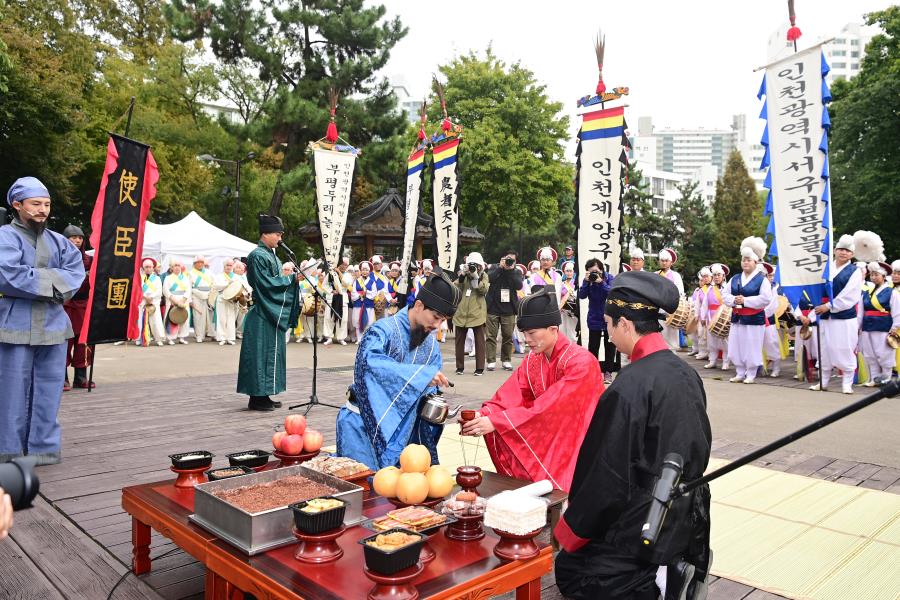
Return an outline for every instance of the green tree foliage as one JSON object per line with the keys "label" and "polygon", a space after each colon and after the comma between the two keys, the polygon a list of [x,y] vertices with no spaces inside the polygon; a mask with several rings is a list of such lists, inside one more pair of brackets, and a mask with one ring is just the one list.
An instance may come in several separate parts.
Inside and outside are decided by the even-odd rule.
{"label": "green tree foliage", "polygon": [[[308,185],[307,144],[323,136],[328,122],[328,89],[333,86],[342,97],[337,121],[343,137],[364,150],[371,142],[379,142],[405,131],[406,119],[396,108],[396,101],[386,80],[377,81],[374,74],[386,64],[392,48],[407,32],[398,19],[385,20],[384,6],[366,6],[363,0],[296,0],[277,5],[270,3],[249,3],[242,0],[173,0],[166,10],[175,36],[184,41],[209,39],[213,53],[226,65],[248,65],[263,83],[274,82],[275,88],[271,98],[267,99],[255,131],[257,141],[267,146],[274,140],[284,152],[280,177],[271,198],[269,211],[279,215],[286,193],[301,193]],[[402,157],[393,167],[402,172]]]}
{"label": "green tree foliage", "polygon": [[653,196],[649,191],[650,183],[644,180],[643,173],[636,163],[629,163],[627,168],[626,185],[622,200],[625,217],[625,225],[623,233],[623,246],[626,259],[630,247],[639,248],[647,252],[661,248],[664,244],[661,233],[667,228],[663,216],[653,211]]}
{"label": "green tree foliage", "polygon": [[672,214],[678,229],[677,240],[674,246],[678,253],[678,270],[682,272],[686,287],[690,287],[695,275],[702,267],[719,261],[713,250],[713,230],[712,215],[697,189],[700,185],[696,182],[687,182],[677,187],[681,197],[673,205]]}
{"label": "green tree foliage", "polygon": [[753,180],[750,176],[739,152],[735,149],[729,156],[723,177],[717,181],[713,220],[715,231],[713,242],[713,251],[718,260],[733,267],[739,260],[739,247],[742,240],[749,236],[758,234],[759,212],[759,200]]}
{"label": "green tree foliage", "polygon": [[893,6],[866,16],[867,24],[880,26],[882,32],[874,36],[866,48],[859,75],[851,80],[835,82],[832,91],[834,100],[830,107],[832,122],[830,145],[830,164],[835,240],[842,233],[851,233],[860,229],[874,230],[881,235],[889,259],[900,258],[900,230],[896,225],[900,207],[898,196],[900,181],[900,115],[897,108],[900,95],[900,6]]}
{"label": "green tree foliage", "polygon": [[[533,73],[518,63],[507,66],[488,49],[483,55],[470,52],[441,67],[440,71],[444,78],[448,111],[464,128],[464,141],[460,150],[459,165],[461,176],[460,220],[463,224],[477,227],[487,237],[486,250],[491,254],[503,250],[524,231],[546,235],[542,242],[557,245],[571,243],[574,230],[572,197],[574,169],[563,157],[569,119],[559,116],[563,105],[549,100],[544,86],[537,82]],[[441,117],[439,104],[434,97],[429,110],[430,129],[434,129]]]}

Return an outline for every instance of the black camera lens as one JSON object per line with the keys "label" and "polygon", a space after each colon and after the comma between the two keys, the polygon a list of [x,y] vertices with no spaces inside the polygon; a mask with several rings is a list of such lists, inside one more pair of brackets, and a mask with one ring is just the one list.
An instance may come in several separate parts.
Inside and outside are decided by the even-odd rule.
{"label": "black camera lens", "polygon": [[473,273],[476,272],[477,268],[477,265],[473,263],[468,265],[468,270]]}
{"label": "black camera lens", "polygon": [[596,281],[599,277],[599,273],[595,272],[590,272],[588,276],[590,281]]}
{"label": "black camera lens", "polygon": [[38,493],[39,489],[39,481],[34,471],[36,460],[30,457],[19,457],[9,462],[0,464],[0,488],[11,497],[14,510],[18,510],[29,506]]}
{"label": "black camera lens", "polygon": [[515,259],[511,258],[507,258],[503,261],[506,265],[507,266],[513,266],[515,263]]}

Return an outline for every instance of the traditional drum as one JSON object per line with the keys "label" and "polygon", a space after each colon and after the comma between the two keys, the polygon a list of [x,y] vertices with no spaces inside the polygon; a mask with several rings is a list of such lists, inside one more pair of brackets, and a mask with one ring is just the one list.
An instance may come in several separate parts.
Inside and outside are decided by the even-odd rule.
{"label": "traditional drum", "polygon": [[317,301],[317,312],[319,316],[324,316],[325,312],[325,303],[321,301]]}
{"label": "traditional drum", "polygon": [[302,314],[305,316],[312,316],[316,314],[315,297],[311,294],[304,297],[303,302]]}
{"label": "traditional drum", "polygon": [[238,298],[242,295],[243,289],[241,281],[237,280],[233,280],[222,290],[221,295],[224,300],[235,302],[239,302]]}
{"label": "traditional drum", "polygon": [[721,338],[726,338],[729,334],[731,322],[732,308],[723,304],[717,311],[709,324],[708,329],[711,334]]}
{"label": "traditional drum", "polygon": [[684,330],[686,334],[694,334],[697,332],[699,325],[699,319],[696,311],[692,311]]}
{"label": "traditional drum", "polygon": [[384,295],[380,293],[374,297],[374,311],[377,319],[384,315],[387,304],[387,301]]}
{"label": "traditional drum", "polygon": [[386,311],[389,316],[392,316],[399,312],[399,307],[395,304],[396,305],[391,305]]}
{"label": "traditional drum", "polygon": [[211,288],[207,300],[208,307],[215,310],[216,301],[219,294],[218,290]]}
{"label": "traditional drum", "polygon": [[151,316],[156,313],[156,305],[149,301],[145,301],[145,303],[144,308],[147,314]]}
{"label": "traditional drum", "polygon": [[676,329],[685,329],[692,311],[690,302],[683,298],[681,298],[678,306],[674,312],[668,315],[665,321],[666,324]]}
{"label": "traditional drum", "polygon": [[184,306],[173,305],[169,311],[167,317],[168,321],[175,325],[180,325],[186,322],[189,316],[188,311]]}

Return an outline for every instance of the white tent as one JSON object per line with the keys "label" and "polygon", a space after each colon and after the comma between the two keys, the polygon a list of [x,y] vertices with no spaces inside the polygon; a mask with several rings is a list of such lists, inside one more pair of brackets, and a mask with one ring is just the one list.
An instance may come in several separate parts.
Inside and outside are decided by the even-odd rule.
{"label": "white tent", "polygon": [[156,258],[166,269],[171,259],[179,259],[190,269],[192,259],[197,255],[205,256],[214,272],[221,272],[225,259],[247,256],[257,245],[225,232],[207,222],[192,210],[186,217],[175,223],[164,225],[159,225],[148,221],[145,226],[143,245],[143,256]]}

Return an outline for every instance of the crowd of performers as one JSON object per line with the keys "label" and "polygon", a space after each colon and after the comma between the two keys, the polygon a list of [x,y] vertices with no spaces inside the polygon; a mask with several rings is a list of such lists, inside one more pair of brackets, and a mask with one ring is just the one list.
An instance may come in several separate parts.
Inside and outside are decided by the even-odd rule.
{"label": "crowd of performers", "polygon": [[[760,238],[746,238],[741,245],[741,272],[731,276],[727,265],[715,262],[697,273],[697,286],[682,305],[689,326],[690,355],[707,360],[705,368],[737,371],[730,381],[752,384],[761,372],[775,378],[780,375],[783,361],[789,357],[792,342],[796,370],[793,378],[810,380],[813,390],[827,389],[832,378],[840,377],[842,393],[851,394],[854,382],[871,387],[892,376],[897,364],[900,322],[900,259],[889,264],[876,251],[874,260],[867,249],[880,246],[877,234],[861,231],[853,235],[843,235],[836,244],[831,272],[833,276],[832,298],[811,298],[805,293],[793,307],[775,281],[777,266],[763,261],[767,244]],[[677,348],[677,331],[675,325],[665,325],[665,329],[675,333],[669,339],[673,349]],[[857,251],[869,260],[854,260]],[[817,381],[817,367],[821,368],[821,381]]]}

